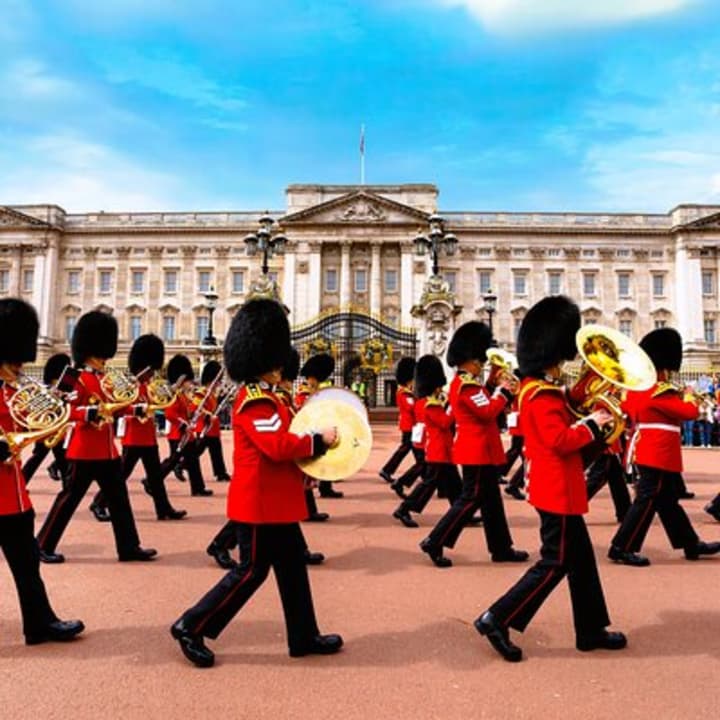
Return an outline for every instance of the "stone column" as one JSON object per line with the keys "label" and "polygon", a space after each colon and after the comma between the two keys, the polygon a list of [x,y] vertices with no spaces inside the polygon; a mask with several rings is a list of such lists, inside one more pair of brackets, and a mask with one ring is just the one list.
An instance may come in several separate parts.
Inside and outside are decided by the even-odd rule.
{"label": "stone column", "polygon": [[[83,313],[87,312],[93,309],[96,304],[96,294],[95,290],[96,284],[97,260],[97,256],[99,248],[96,246],[83,246],[84,260],[84,266],[82,289],[82,305]],[[116,308],[115,316],[118,317],[118,312],[119,308]],[[120,336],[123,337],[123,331],[121,326],[120,332]]]}
{"label": "stone column", "polygon": [[378,242],[372,242],[371,247],[370,286],[370,309],[371,315],[376,316],[380,315],[381,311],[381,244]]}
{"label": "stone column", "polygon": [[340,290],[340,306],[341,310],[348,310],[351,303],[352,291],[351,284],[350,257],[351,247],[350,243],[342,242],[340,246],[341,250]]}
{"label": "stone column", "polygon": [[149,300],[146,313],[144,319],[143,333],[153,333],[161,335],[162,331],[158,299],[163,295],[163,266],[162,262],[164,246],[150,246],[148,250],[150,257],[150,262],[148,272],[148,296]]}
{"label": "stone column", "polygon": [[676,313],[678,329],[686,345],[693,345],[704,344],[703,305],[701,263],[699,250],[686,246],[685,238],[681,235],[677,238],[675,272],[675,282],[677,302]]}
{"label": "stone column", "polygon": [[22,245],[19,244],[12,247],[12,252],[9,279],[9,293],[11,297],[20,297],[21,293],[21,271],[24,254]]}
{"label": "stone column", "polygon": [[292,316],[296,315],[296,295],[295,291],[296,281],[296,245],[288,246],[284,259],[284,269],[283,284],[281,293],[283,302],[291,309],[291,325],[296,318]]}
{"label": "stone column", "polygon": [[217,263],[215,273],[215,289],[218,295],[218,306],[214,312],[213,317],[213,333],[219,341],[223,340],[226,336],[230,319],[226,309],[232,297],[231,289],[231,275],[228,269],[229,266],[230,246],[226,245],[216,245],[215,250]]}
{"label": "stone column", "polygon": [[194,262],[198,246],[192,245],[182,245],[181,249],[182,255],[182,265],[178,297],[180,309],[180,313],[177,319],[176,336],[176,341],[180,343],[187,341],[194,345],[194,317],[193,308],[195,296],[195,267]]}
{"label": "stone column", "polygon": [[413,320],[411,312],[415,302],[414,291],[413,264],[413,249],[412,245],[400,245],[401,256],[400,287],[401,311],[400,325],[404,327],[409,327],[413,325]]}
{"label": "stone column", "polygon": [[42,275],[38,274],[37,257],[36,266],[35,291],[33,297],[33,302],[38,312],[40,324],[39,339],[39,344],[47,344],[48,350],[52,348],[54,340],[54,319],[60,304],[57,296],[59,265],[59,237],[55,234],[51,234],[48,238],[48,242],[42,262]]}
{"label": "stone column", "polygon": [[321,289],[322,283],[321,250],[320,243],[309,243],[310,254],[309,255],[309,271],[306,313],[306,319],[312,319],[318,316],[320,312]]}

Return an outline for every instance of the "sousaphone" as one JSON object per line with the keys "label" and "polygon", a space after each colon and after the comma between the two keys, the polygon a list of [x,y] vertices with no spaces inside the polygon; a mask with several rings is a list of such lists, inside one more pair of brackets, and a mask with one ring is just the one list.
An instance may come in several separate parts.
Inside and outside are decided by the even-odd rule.
{"label": "sousaphone", "polygon": [[294,418],[290,426],[290,431],[297,434],[310,433],[326,427],[337,427],[337,441],[323,456],[296,461],[306,474],[316,479],[336,481],[349,478],[361,469],[368,459],[372,446],[372,434],[365,407],[354,393],[338,388],[328,388],[319,391],[309,398]]}

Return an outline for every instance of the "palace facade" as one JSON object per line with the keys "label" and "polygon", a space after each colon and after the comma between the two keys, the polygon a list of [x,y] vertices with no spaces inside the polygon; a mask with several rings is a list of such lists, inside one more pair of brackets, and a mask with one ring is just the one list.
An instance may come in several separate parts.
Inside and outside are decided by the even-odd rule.
{"label": "palace facade", "polygon": [[[284,254],[271,258],[269,274],[291,312],[291,323],[298,328],[315,319],[348,309],[382,319],[387,326],[419,330],[424,321],[417,309],[430,273],[429,258],[416,256],[413,238],[428,229],[428,216],[437,211],[445,220],[445,229],[458,237],[457,253],[440,257],[440,272],[447,284],[455,324],[472,318],[487,319],[484,297],[490,290],[498,297],[492,325],[500,345],[513,350],[516,330],[530,305],[547,294],[566,293],[579,303],[585,320],[613,326],[637,339],[655,326],[677,326],[685,340],[690,364],[702,370],[720,366],[718,283],[720,272],[720,206],[680,205],[666,214],[520,213],[446,210],[437,207],[438,189],[429,184],[352,186],[289,185],[286,210],[269,213],[288,240]],[[248,256],[244,238],[257,230],[262,211],[69,214],[56,205],[0,206],[0,296],[20,296],[37,307],[41,321],[41,359],[66,347],[76,320],[84,312],[97,307],[115,313],[120,325],[120,354],[143,332],[155,332],[165,339],[169,352],[196,353],[208,330],[209,315],[205,295],[213,287],[220,298],[212,319],[214,334],[222,339],[233,315],[260,276],[262,255]]]}

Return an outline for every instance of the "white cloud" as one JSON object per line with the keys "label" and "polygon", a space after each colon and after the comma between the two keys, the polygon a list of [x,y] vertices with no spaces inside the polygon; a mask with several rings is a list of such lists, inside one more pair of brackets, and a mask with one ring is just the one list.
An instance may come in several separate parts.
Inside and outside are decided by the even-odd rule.
{"label": "white cloud", "polygon": [[465,9],[483,25],[488,31],[504,35],[521,34],[624,23],[674,12],[695,4],[698,0],[430,0],[444,7],[460,7]]}
{"label": "white cloud", "polygon": [[73,82],[52,72],[42,61],[29,57],[10,63],[0,76],[0,81],[5,89],[7,97],[20,98],[31,100],[75,99],[81,89]]}

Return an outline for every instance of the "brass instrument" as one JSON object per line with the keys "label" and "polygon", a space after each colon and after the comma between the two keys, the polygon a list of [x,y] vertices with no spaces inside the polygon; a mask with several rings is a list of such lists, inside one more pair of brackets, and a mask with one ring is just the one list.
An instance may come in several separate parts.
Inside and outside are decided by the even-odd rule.
{"label": "brass instrument", "polygon": [[361,469],[369,457],[372,446],[372,433],[364,406],[361,411],[358,407],[359,399],[351,392],[337,388],[330,388],[316,392],[294,417],[290,426],[290,431],[298,434],[311,433],[322,427],[337,427],[337,440],[323,456],[298,460],[297,463],[308,476],[321,480],[343,480],[353,475]]}
{"label": "brass instrument", "polygon": [[513,394],[517,394],[520,382],[515,373],[517,369],[517,359],[515,355],[508,351],[498,348],[493,347],[488,349],[486,354],[487,360],[491,367],[488,381],[496,385],[504,380],[510,383],[510,389]]}
{"label": "brass instrument", "polygon": [[592,324],[581,327],[576,336],[576,344],[583,361],[578,379],[568,392],[571,406],[580,417],[600,408],[607,410],[613,417],[613,421],[603,428],[603,439],[608,445],[616,441],[624,431],[626,422],[620,406],[620,395],[623,390],[643,391],[652,387],[658,380],[652,361],[640,346],[618,330],[603,325]]}
{"label": "brass instrument", "polygon": [[112,423],[116,412],[136,402],[139,396],[140,386],[135,377],[116,368],[108,368],[99,381],[104,394],[109,400],[94,397],[90,399],[97,404],[99,411],[99,424]]}
{"label": "brass instrument", "polygon": [[53,447],[62,439],[69,425],[71,408],[59,395],[43,384],[25,375],[20,375],[18,388],[9,400],[8,405],[9,412],[15,424],[26,429],[22,431],[0,431],[0,438],[8,443],[12,459],[16,459],[25,447],[43,439],[47,447]]}
{"label": "brass instrument", "polygon": [[711,398],[689,385],[683,385],[677,382],[671,382],[670,384],[682,395],[685,400],[689,398],[691,402],[695,403],[700,408],[705,408],[711,411],[715,410],[715,404]]}
{"label": "brass instrument", "polygon": [[146,386],[146,390],[148,401],[147,410],[144,416],[138,418],[141,423],[144,423],[151,419],[155,411],[163,410],[171,406],[176,400],[179,389],[177,385],[173,386],[164,378],[159,373],[155,373]]}

